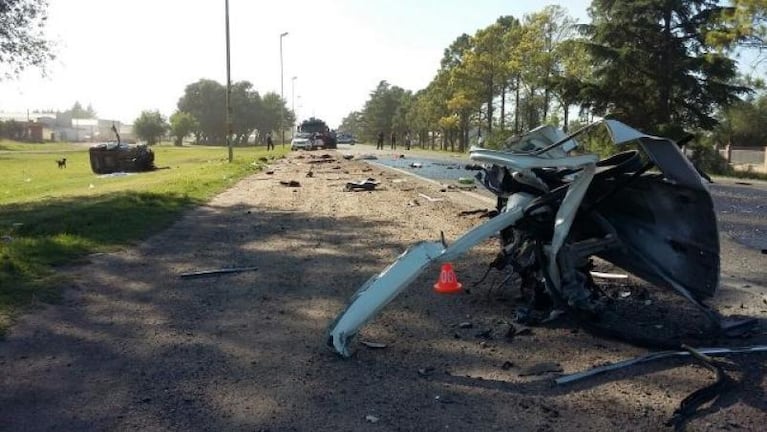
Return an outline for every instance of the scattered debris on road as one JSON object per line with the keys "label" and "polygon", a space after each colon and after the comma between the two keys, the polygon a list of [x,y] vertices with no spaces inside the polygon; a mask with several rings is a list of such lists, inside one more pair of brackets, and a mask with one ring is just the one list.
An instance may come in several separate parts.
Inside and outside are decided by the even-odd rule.
{"label": "scattered debris on road", "polygon": [[425,199],[430,202],[437,202],[442,201],[445,199],[443,198],[433,198],[429,196],[422,193],[419,193],[419,196]]}
{"label": "scattered debris on road", "polygon": [[383,343],[381,343],[370,341],[361,340],[360,343],[365,346],[372,349],[382,349],[387,347],[387,345]]}
{"label": "scattered debris on road", "polygon": [[557,363],[553,362],[542,362],[544,363],[539,363],[526,368],[519,373],[519,376],[535,376],[542,375],[550,373],[561,373],[563,370],[561,366]]}
{"label": "scattered debris on road", "polygon": [[673,416],[664,424],[667,426],[673,426],[676,431],[683,431],[686,423],[697,411],[702,405],[718,397],[732,386],[735,382],[726,374],[721,366],[711,358],[689,346],[683,345],[681,346],[690,353],[692,357],[716,374],[716,381],[712,384],[697,390],[689,395],[681,401],[679,408],[674,411]]}
{"label": "scattered debris on road", "polygon": [[293,180],[289,180],[291,181],[280,181],[279,183],[284,186],[289,187],[299,187],[301,186],[300,182]]}
{"label": "scattered debris on road", "polygon": [[[610,364],[600,366],[581,372],[561,376],[554,381],[559,385],[564,385],[610,371],[626,368],[635,365],[657,360],[674,357],[682,357],[691,355],[690,351],[669,350],[651,353],[634,358],[625,360]],[[767,345],[754,345],[756,346],[733,347],[729,348],[725,347],[719,347],[697,348],[696,351],[702,354],[712,355],[737,354],[767,352]]]}
{"label": "scattered debris on road", "polygon": [[409,167],[414,168],[422,168],[423,164],[419,162],[413,162],[409,164]]}
{"label": "scattered debris on road", "polygon": [[345,186],[345,191],[371,191],[375,189],[380,183],[375,181],[372,177],[362,181],[354,182],[347,182]]}
{"label": "scattered debris on road", "polygon": [[458,215],[459,217],[466,216],[474,215],[478,214],[487,216],[486,215],[491,211],[487,209],[477,209],[473,210],[468,210],[459,212]]}

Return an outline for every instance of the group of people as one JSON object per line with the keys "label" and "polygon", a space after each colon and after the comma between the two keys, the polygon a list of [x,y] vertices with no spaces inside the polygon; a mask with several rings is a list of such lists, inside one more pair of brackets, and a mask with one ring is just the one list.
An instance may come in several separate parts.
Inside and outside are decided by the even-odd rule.
{"label": "group of people", "polygon": [[[384,131],[379,131],[377,138],[377,145],[376,149],[384,149]],[[390,138],[390,147],[392,150],[396,149],[397,137],[396,132],[392,131]],[[404,139],[405,149],[410,150],[411,148],[411,137],[409,132],[406,132]]]}
{"label": "group of people", "polygon": [[[383,131],[379,131],[377,138],[377,144],[376,149],[384,150],[384,136],[385,136]],[[397,139],[396,134],[393,130],[390,136],[390,147],[392,150],[396,149],[396,141]],[[407,150],[411,150],[411,137],[409,131],[405,135],[405,146]],[[477,138],[477,145],[480,147],[484,147],[484,139],[479,131]]]}

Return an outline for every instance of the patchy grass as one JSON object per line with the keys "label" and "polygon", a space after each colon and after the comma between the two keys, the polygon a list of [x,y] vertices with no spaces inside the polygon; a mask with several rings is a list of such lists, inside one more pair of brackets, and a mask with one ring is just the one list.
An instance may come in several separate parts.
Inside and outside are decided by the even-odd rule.
{"label": "patchy grass", "polygon": [[39,152],[61,152],[82,151],[88,145],[82,144],[73,144],[64,142],[60,143],[23,143],[1,139],[0,140],[0,151],[16,151]]}
{"label": "patchy grass", "polygon": [[[110,250],[137,242],[168,227],[188,208],[202,204],[243,177],[260,169],[258,159],[269,156],[265,150],[250,148],[235,148],[235,160],[230,165],[226,147],[154,147],[156,165],[162,168],[152,172],[115,176],[98,176],[91,173],[87,147],[67,153],[67,168],[59,170],[55,162],[61,150],[28,153],[22,144],[19,150],[0,154],[0,164],[3,174],[0,178],[0,333],[6,328],[15,314],[36,302],[51,302],[58,299],[62,279],[56,272],[56,266],[74,263],[91,253]],[[272,155],[283,155],[285,150],[278,150]]]}

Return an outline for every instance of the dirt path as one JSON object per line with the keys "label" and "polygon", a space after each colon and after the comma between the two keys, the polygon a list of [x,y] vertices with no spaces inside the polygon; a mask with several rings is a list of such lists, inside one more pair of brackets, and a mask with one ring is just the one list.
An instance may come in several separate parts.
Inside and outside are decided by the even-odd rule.
{"label": "dirt path", "polygon": [[[505,337],[513,310],[513,293],[501,293],[502,302],[488,296],[487,284],[468,295],[445,297],[430,292],[439,269],[430,270],[365,329],[360,338],[385,343],[388,348],[376,350],[359,346],[355,357],[342,361],[323,346],[326,326],[357,288],[416,240],[437,238],[441,230],[451,240],[479,220],[455,217],[460,210],[470,209],[447,200],[428,203],[417,194],[451,198],[438,187],[351,161],[312,164],[293,156],[272,166],[274,174],[256,174],[188,215],[170,229],[131,250],[92,257],[90,264],[70,270],[74,282],[66,291],[64,303],[24,316],[0,345],[0,431],[168,430],[185,431],[346,431],[366,430],[443,431],[661,430],[682,398],[713,380],[708,369],[673,360],[636,367],[563,388],[554,386],[551,374],[529,374],[530,368],[543,366],[568,373],[647,352],[641,349],[593,337],[564,322],[511,338]],[[733,374],[746,382],[690,424],[688,430],[763,430],[767,407],[764,355],[742,360]],[[454,265],[464,283],[476,282],[495,253],[495,242],[488,242]],[[258,271],[181,280],[178,273],[233,266],[257,266]],[[766,306],[750,293],[731,291],[728,305],[742,303],[742,313],[762,314]],[[343,192],[345,182],[369,177],[383,181],[382,190],[371,192]],[[294,188],[279,185],[278,181],[297,180],[302,186]]]}

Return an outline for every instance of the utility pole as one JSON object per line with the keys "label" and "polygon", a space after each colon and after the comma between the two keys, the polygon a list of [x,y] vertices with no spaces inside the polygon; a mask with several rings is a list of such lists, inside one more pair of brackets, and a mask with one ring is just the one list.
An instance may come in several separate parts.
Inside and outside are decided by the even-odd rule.
{"label": "utility pole", "polygon": [[226,65],[227,77],[226,100],[226,139],[228,150],[228,159],[231,164],[233,160],[233,151],[231,139],[232,132],[231,113],[232,115],[231,102],[231,86],[230,63],[230,43],[229,20],[229,1],[225,0],[226,30]]}

